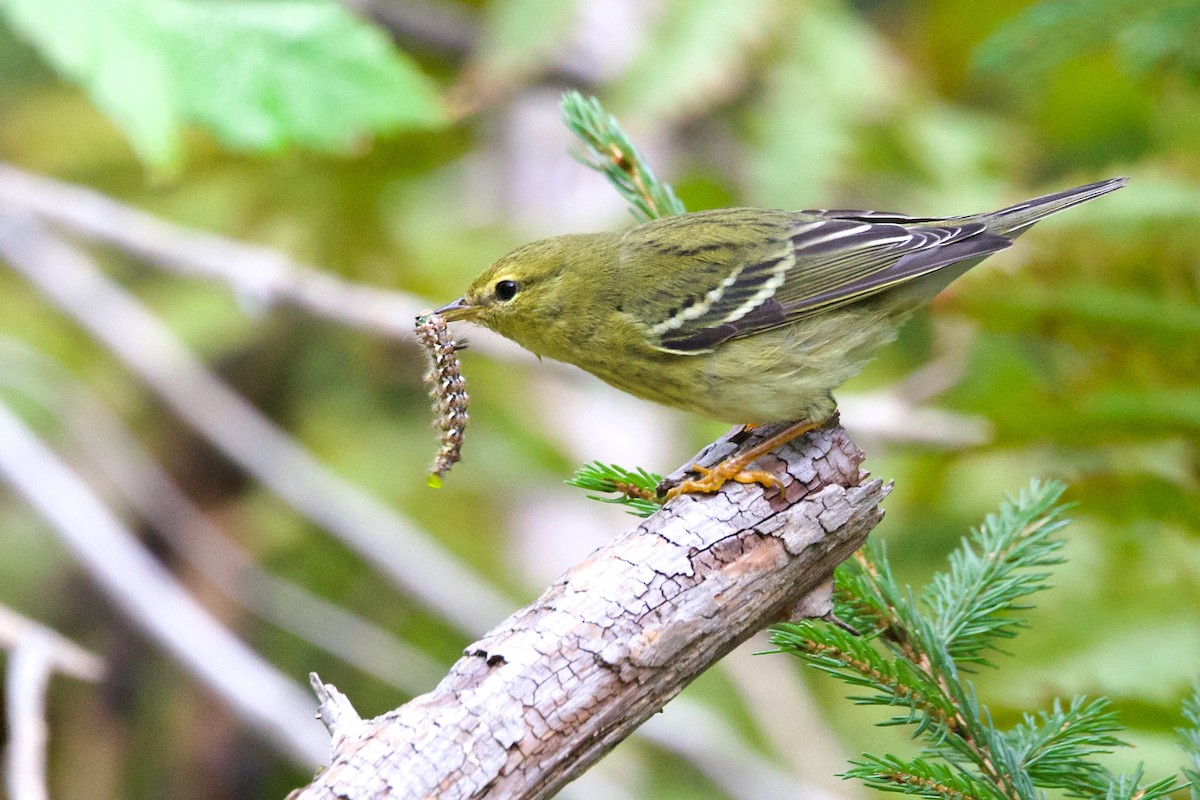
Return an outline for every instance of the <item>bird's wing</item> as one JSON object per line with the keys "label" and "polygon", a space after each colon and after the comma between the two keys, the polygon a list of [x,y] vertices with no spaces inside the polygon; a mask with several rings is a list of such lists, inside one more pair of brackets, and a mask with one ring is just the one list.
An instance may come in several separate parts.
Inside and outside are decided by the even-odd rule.
{"label": "bird's wing", "polygon": [[797,214],[765,243],[720,249],[721,262],[696,271],[696,282],[689,298],[665,318],[647,324],[660,349],[685,354],[705,352],[724,341],[753,334],[801,319],[814,313],[859,301],[966,259],[978,259],[1010,246],[1011,240],[988,232],[984,223],[973,220],[935,220],[875,212],[823,211]]}

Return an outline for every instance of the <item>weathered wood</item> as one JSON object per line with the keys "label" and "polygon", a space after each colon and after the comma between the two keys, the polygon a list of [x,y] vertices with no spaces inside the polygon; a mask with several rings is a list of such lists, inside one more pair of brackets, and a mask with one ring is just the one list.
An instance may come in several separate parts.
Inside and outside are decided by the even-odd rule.
{"label": "weathered wood", "polygon": [[[373,720],[359,721],[354,714],[328,716],[350,721],[334,728],[333,764],[290,798],[309,800],[401,798],[543,798],[551,796],[617,744],[715,661],[760,629],[799,608],[810,615],[827,606],[821,595],[834,567],[857,549],[883,514],[879,506],[888,488],[859,469],[863,456],[839,426],[812,432],[757,464],[784,476],[783,492],[731,484],[715,495],[680,497],[564,574],[535,602],[517,612],[468,649],[435,690]],[[771,426],[745,435],[731,433],[696,457],[706,463],[723,456],[738,438],[747,446],[778,429]]]}

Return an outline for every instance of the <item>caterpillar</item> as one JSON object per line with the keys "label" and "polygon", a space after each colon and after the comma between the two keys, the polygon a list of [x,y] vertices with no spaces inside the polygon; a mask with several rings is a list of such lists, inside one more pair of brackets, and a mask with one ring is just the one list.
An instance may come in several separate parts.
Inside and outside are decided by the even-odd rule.
{"label": "caterpillar", "polygon": [[468,420],[467,405],[469,399],[457,352],[465,347],[465,341],[460,342],[449,338],[446,321],[431,311],[417,316],[416,333],[429,358],[430,366],[424,377],[433,401],[433,410],[436,417],[434,425],[440,430],[440,445],[427,480],[428,485],[434,488],[441,488],[443,475],[460,460],[465,428]]}

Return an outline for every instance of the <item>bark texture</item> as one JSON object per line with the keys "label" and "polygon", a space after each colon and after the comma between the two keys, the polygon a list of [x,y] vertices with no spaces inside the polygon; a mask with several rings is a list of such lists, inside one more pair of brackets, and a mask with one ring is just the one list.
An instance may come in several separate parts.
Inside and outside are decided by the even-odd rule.
{"label": "bark texture", "polygon": [[[783,490],[731,484],[715,495],[681,497],[569,570],[532,604],[518,611],[470,647],[433,691],[375,719],[362,721],[351,710],[331,708],[325,718],[333,736],[333,764],[289,798],[311,800],[399,798],[548,798],[620,742],[706,668],[764,626],[795,613],[817,615],[828,609],[827,586],[833,568],[858,548],[882,515],[879,505],[888,488],[859,469],[863,455],[838,426],[813,431],[757,463],[783,478]],[[732,433],[698,454],[696,462],[712,465],[734,450],[778,430],[774,425],[748,433]]]}

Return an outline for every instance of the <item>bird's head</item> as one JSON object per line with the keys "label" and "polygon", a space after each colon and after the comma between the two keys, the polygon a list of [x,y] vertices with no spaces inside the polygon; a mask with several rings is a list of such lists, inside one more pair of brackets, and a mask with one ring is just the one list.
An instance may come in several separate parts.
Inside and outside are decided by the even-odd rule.
{"label": "bird's head", "polygon": [[537,352],[536,343],[547,328],[558,320],[580,296],[588,294],[589,262],[610,257],[603,249],[603,234],[583,234],[553,237],[528,244],[497,260],[472,282],[466,294],[435,312],[448,321],[470,321],[484,326]]}

